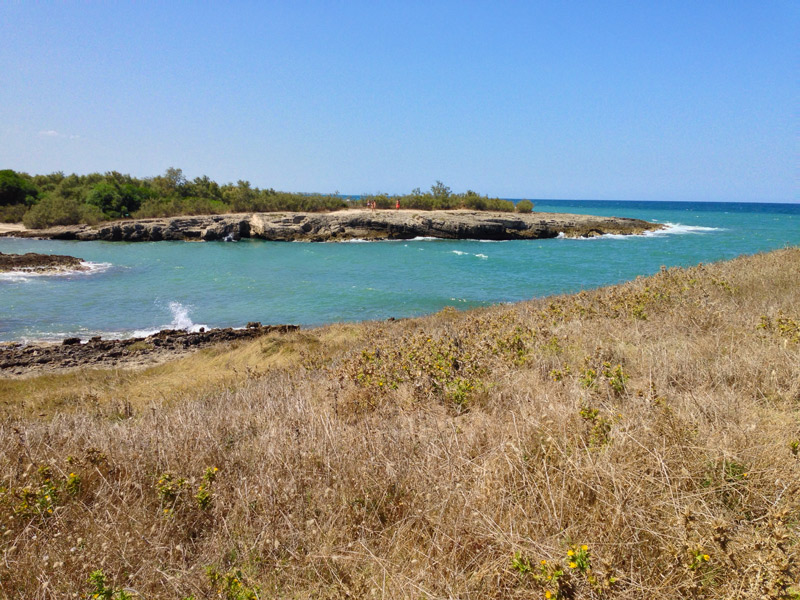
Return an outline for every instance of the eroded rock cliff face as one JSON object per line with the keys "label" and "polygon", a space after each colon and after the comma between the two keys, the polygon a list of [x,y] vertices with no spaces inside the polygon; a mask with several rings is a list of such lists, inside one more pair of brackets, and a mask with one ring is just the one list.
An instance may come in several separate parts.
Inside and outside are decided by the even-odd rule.
{"label": "eroded rock cliff face", "polygon": [[191,241],[236,240],[249,237],[275,241],[339,241],[353,239],[411,239],[417,237],[432,237],[450,239],[518,240],[556,237],[561,233],[568,237],[588,237],[605,234],[637,234],[661,228],[658,224],[629,218],[547,213],[518,214],[476,211],[421,211],[409,210],[389,211],[347,210],[333,213],[270,213],[234,214],[118,221],[94,226],[69,226],[9,233],[18,236],[76,240],[140,241],[184,240]]}

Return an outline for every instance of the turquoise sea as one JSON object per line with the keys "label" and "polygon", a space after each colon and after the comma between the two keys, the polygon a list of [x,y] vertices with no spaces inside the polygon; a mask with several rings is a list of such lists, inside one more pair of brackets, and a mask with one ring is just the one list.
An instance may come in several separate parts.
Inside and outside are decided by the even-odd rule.
{"label": "turquoise sea", "polygon": [[0,238],[0,252],[67,254],[83,258],[91,264],[89,272],[44,276],[0,275],[0,340],[54,340],[69,336],[139,336],[162,328],[241,327],[251,320],[270,324],[293,323],[305,326],[343,321],[356,321],[428,314],[447,306],[465,308],[521,300],[612,284],[659,271],[660,266],[691,265],[800,244],[800,204],[573,201],[537,201],[535,210],[632,217],[670,224],[667,231],[645,236],[605,236],[601,238],[495,242],[430,240],[330,243],[289,243],[254,241],[196,243],[174,242],[138,243],[79,242]]}

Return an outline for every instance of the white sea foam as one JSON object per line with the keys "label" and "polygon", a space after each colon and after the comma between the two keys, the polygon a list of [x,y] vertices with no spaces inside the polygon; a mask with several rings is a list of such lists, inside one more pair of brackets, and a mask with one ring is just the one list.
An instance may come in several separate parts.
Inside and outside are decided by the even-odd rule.
{"label": "white sea foam", "polygon": [[0,273],[0,281],[19,282],[24,282],[34,278],[51,277],[82,276],[88,276],[106,271],[113,265],[110,263],[99,263],[87,261],[82,261],[81,264],[82,269],[60,269],[42,272],[17,270]]}
{"label": "white sea foam", "polygon": [[626,239],[634,239],[646,236],[643,234],[639,235],[635,234],[630,234],[626,235],[622,234],[601,234],[601,235],[581,237],[569,238],[570,239],[585,241],[600,240],[617,239],[621,240]]}
{"label": "white sea foam", "polygon": [[330,243],[393,243],[402,242],[407,243],[407,242],[430,241],[439,241],[442,239],[429,236],[419,236],[414,238],[404,239],[370,239],[356,238],[338,241],[336,240],[330,240]]}
{"label": "white sea foam", "polygon": [[654,231],[648,231],[641,235],[648,237],[654,237],[675,234],[701,234],[721,231],[725,231],[725,229],[721,228],[702,226],[695,226],[676,223],[664,222],[665,229]]}
{"label": "white sea foam", "polygon": [[474,254],[467,252],[459,250],[453,250],[450,252],[459,256],[473,256],[477,258],[484,259],[488,259],[488,256],[486,254],[478,253]]}
{"label": "white sea foam", "polygon": [[167,326],[161,328],[184,330],[190,332],[197,332],[201,328],[207,328],[207,326],[202,324],[195,324],[189,316],[194,307],[184,305],[176,301],[171,301],[168,306],[172,316],[172,322]]}
{"label": "white sea foam", "polygon": [[182,329],[189,330],[195,325],[189,317],[190,307],[185,306],[178,302],[174,301],[169,303],[169,308],[173,317],[170,327],[174,329]]}
{"label": "white sea foam", "polygon": [[172,317],[171,322],[155,329],[148,329],[134,330],[127,335],[117,336],[120,337],[146,337],[157,333],[161,330],[166,329],[183,330],[189,332],[197,332],[202,328],[208,328],[207,325],[194,323],[190,317],[193,307],[184,305],[176,301],[172,301],[167,304]]}

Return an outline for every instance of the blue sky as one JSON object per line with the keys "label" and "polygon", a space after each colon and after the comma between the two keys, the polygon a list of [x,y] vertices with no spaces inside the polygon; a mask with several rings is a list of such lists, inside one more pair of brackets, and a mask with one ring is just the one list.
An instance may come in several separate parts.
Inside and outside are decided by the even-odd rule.
{"label": "blue sky", "polygon": [[258,186],[284,190],[353,193],[403,193],[441,180],[457,191],[473,190],[503,197],[798,202],[798,119],[800,2],[351,2],[155,3],[1,3],[0,16],[0,166],[33,173],[119,171],[147,177],[180,166],[190,178],[204,174],[222,182],[246,179]]}

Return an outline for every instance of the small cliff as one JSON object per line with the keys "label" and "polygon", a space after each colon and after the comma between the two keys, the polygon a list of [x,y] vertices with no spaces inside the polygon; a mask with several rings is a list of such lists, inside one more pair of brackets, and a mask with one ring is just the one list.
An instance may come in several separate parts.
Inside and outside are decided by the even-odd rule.
{"label": "small cliff", "polygon": [[83,225],[54,227],[50,229],[17,231],[6,233],[17,236],[89,241],[147,241],[180,240],[193,241],[236,240],[249,237],[275,241],[342,241],[352,239],[411,239],[417,237],[431,237],[449,239],[521,240],[557,237],[561,233],[568,237],[590,237],[605,234],[637,234],[662,228],[657,224],[629,218],[549,213],[522,214],[460,210],[448,211],[387,210],[381,211],[348,210],[330,213],[262,213],[191,216],[109,222],[94,227]]}

